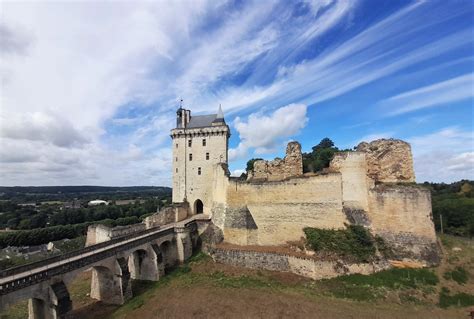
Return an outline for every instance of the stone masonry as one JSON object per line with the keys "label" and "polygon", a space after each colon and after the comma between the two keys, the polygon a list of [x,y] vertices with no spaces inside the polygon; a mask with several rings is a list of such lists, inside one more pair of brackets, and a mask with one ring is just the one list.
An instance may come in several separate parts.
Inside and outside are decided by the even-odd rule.
{"label": "stone masonry", "polygon": [[303,165],[301,147],[300,143],[296,142],[291,142],[287,144],[286,155],[283,159],[277,158],[271,161],[259,160],[255,161],[253,171],[249,173],[248,180],[255,180],[278,181],[283,180],[290,177],[302,175],[303,171]]}
{"label": "stone masonry", "polygon": [[391,183],[404,182],[411,183],[415,182],[415,175],[413,167],[413,160],[410,145],[406,142],[395,139],[379,139],[369,143],[365,142],[360,143],[357,147],[357,151],[365,152],[367,160],[368,168],[367,175],[376,182]]}
{"label": "stone masonry", "polygon": [[209,216],[223,238],[224,243],[242,246],[280,246],[292,241],[299,241],[304,235],[303,228],[308,227],[327,229],[343,229],[349,224],[362,225],[375,235],[379,235],[395,250],[397,259],[417,260],[426,265],[436,264],[438,260],[438,251],[431,210],[431,201],[428,190],[408,184],[415,182],[411,146],[402,140],[384,139],[359,144],[356,151],[342,152],[336,154],[328,169],[314,174],[303,174],[303,162],[301,146],[298,142],[290,142],[287,147],[285,157],[269,161],[262,160],[256,161],[246,180],[231,178],[227,165],[230,128],[226,125],[221,108],[217,114],[191,116],[191,111],[180,108],[177,113],[177,126],[171,132],[173,143],[173,203],[189,202],[188,216],[202,213]]}

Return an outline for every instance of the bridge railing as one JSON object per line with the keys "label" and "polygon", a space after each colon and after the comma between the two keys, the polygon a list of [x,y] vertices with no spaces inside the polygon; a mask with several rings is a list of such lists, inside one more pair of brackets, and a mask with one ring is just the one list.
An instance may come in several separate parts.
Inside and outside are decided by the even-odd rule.
{"label": "bridge railing", "polygon": [[[159,232],[131,241],[127,242],[122,245],[103,250],[95,254],[90,255],[43,270],[28,274],[18,278],[13,279],[0,285],[0,296],[10,292],[24,288],[48,279],[91,264],[98,261],[115,255],[122,251],[138,246],[149,241],[155,237],[159,237],[174,232],[174,228],[167,228]],[[106,247],[112,244],[112,241],[103,242],[108,244],[106,246],[101,243],[89,247],[100,248],[96,246]],[[77,253],[74,256],[64,257],[57,261],[66,260],[69,258],[77,256]],[[156,229],[141,232],[142,235],[151,232],[158,230]],[[86,246],[86,252],[93,250]],[[123,238],[114,242],[115,243],[125,240]],[[46,265],[40,264],[42,265],[32,268],[38,268]],[[32,263],[29,265],[38,264],[36,263]],[[133,237],[138,236],[135,233]]]}
{"label": "bridge railing", "polygon": [[18,274],[37,268],[45,266],[52,263],[57,262],[89,252],[97,249],[102,248],[121,241],[127,240],[131,238],[149,233],[156,231],[159,228],[152,228],[141,232],[133,233],[118,237],[108,241],[103,242],[83,248],[59,255],[51,257],[38,261],[29,263],[19,266],[0,271],[0,278],[2,278]]}

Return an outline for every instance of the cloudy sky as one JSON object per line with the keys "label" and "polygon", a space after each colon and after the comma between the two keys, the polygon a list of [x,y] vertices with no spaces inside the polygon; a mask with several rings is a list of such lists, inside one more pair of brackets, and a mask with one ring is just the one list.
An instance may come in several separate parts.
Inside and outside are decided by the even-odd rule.
{"label": "cloudy sky", "polygon": [[473,101],[474,96],[474,3],[469,0],[443,1],[343,0],[269,1],[208,1],[94,1],[53,1],[20,2],[0,1],[0,185],[171,185],[171,155],[169,131],[173,126],[175,112],[181,97],[194,114],[215,113],[221,103],[232,131],[229,154],[231,171],[239,172],[249,158],[283,156],[285,143],[297,139],[307,151],[327,135],[342,149],[381,137],[401,138],[412,143],[417,181],[449,182],[463,178],[474,179]]}

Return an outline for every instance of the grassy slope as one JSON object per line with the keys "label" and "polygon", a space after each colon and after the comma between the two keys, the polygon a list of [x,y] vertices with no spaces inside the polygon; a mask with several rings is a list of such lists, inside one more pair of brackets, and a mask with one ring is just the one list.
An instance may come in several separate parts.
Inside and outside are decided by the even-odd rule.
{"label": "grassy slope", "polygon": [[[442,309],[439,304],[442,287],[448,288],[450,298],[462,293],[467,294],[474,292],[474,248],[472,242],[449,236],[443,236],[443,262],[438,268],[415,270],[397,269],[378,273],[370,276],[354,275],[316,282],[295,276],[262,271],[245,270],[223,265],[218,265],[202,255],[197,256],[199,260],[192,260],[188,265],[181,267],[165,280],[150,285],[149,289],[112,313],[110,318],[127,318],[155,316],[169,317],[196,316],[206,318],[215,315],[232,318],[238,315],[246,317],[259,317],[260,312],[265,313],[267,317],[276,316],[306,317],[308,313],[315,317],[328,318],[345,316],[356,318],[362,317],[393,318],[417,318],[421,317],[440,318],[465,318],[470,307],[459,307],[463,303],[455,298],[446,304],[442,304],[446,309]],[[448,275],[457,268],[463,268],[468,275],[467,283],[458,283]],[[176,303],[170,296],[174,296],[180,303]],[[225,309],[235,309],[235,314]]]}
{"label": "grassy slope", "polygon": [[[442,265],[433,269],[388,271],[368,276],[355,275],[320,281],[314,281],[291,274],[244,269],[215,263],[204,254],[197,254],[191,261],[175,270],[158,282],[134,282],[134,297],[121,307],[107,306],[100,303],[93,303],[88,296],[90,276],[87,272],[69,287],[76,311],[72,314],[72,318],[176,318],[191,317],[206,318],[210,317],[229,318],[249,317],[340,318],[466,318],[469,307],[459,307],[460,301],[452,298],[460,293],[472,293],[474,289],[474,243],[449,236],[442,237],[444,257]],[[460,267],[469,275],[466,283],[459,283],[452,278],[452,271]],[[448,309],[443,309],[439,307],[440,295],[443,287],[449,289]],[[12,315],[5,318],[24,318],[26,313],[25,303],[20,307],[14,307]]]}

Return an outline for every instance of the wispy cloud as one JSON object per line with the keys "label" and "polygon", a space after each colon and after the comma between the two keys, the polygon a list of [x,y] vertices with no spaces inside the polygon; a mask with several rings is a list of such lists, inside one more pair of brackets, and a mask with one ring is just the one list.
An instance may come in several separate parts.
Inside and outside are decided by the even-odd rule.
{"label": "wispy cloud", "polygon": [[411,137],[408,140],[411,144],[414,155],[415,169],[417,180],[419,182],[427,181],[450,182],[462,179],[474,179],[474,167],[472,155],[472,151],[474,148],[474,131],[465,131],[458,127],[447,127],[438,131],[423,135]]}
{"label": "wispy cloud", "polygon": [[390,116],[397,115],[425,108],[437,106],[472,98],[474,97],[474,74],[467,74],[451,79],[413,90],[396,95],[380,102],[380,106],[389,109],[388,114]]}
{"label": "wispy cloud", "polygon": [[[365,24],[364,2],[339,0],[289,2],[285,1],[198,1],[181,2],[94,2],[3,2],[1,34],[7,36],[0,65],[1,88],[0,101],[1,131],[0,150],[9,149],[12,153],[2,155],[6,163],[0,170],[5,183],[13,184],[35,179],[39,184],[47,176],[49,183],[129,184],[133,181],[152,183],[158,178],[169,182],[169,171],[157,169],[169,165],[168,131],[174,123],[174,110],[180,97],[194,113],[213,112],[221,102],[229,120],[236,116],[235,126],[241,137],[240,144],[231,151],[231,158],[245,156],[249,150],[262,153],[272,151],[276,145],[301,130],[301,126],[286,125],[287,132],[278,130],[275,120],[285,123],[287,119],[299,124],[307,122],[306,106],[323,102],[447,54],[473,46],[472,30],[463,23],[459,29],[433,33],[433,29],[470,13],[471,7],[448,3],[418,2],[368,16],[377,18]],[[281,105],[305,105],[304,112],[297,108],[278,119],[260,112],[263,108],[270,114],[277,114]],[[265,129],[269,136],[251,133],[255,120],[271,123]],[[436,91],[446,91],[444,97],[447,101],[454,93],[446,82],[441,88],[424,91],[435,98]],[[421,98],[424,92],[415,92],[410,96],[398,97],[398,101]],[[34,161],[30,151],[39,150],[38,158]],[[121,172],[121,178],[111,172],[116,166]],[[61,159],[78,159],[66,165]],[[462,94],[467,95],[465,81]],[[146,178],[144,173],[158,174]]]}

